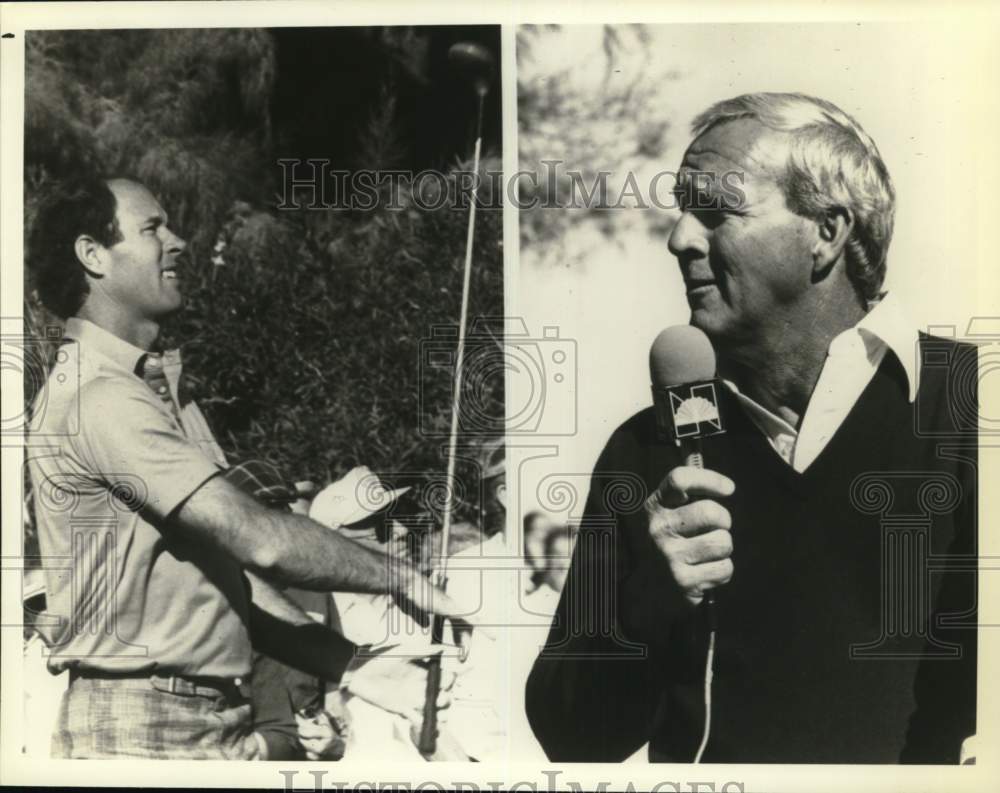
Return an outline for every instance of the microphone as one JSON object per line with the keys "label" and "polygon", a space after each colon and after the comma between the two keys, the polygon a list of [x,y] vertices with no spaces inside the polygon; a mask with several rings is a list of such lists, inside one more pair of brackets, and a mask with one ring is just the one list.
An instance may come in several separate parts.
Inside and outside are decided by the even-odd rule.
{"label": "microphone", "polygon": [[[649,357],[650,375],[657,429],[663,439],[674,442],[685,453],[685,465],[704,469],[702,438],[724,433],[716,387],[716,355],[708,338],[701,330],[689,325],[677,325],[666,328],[658,334],[651,347]],[[710,623],[714,624],[713,593],[706,593]]]}
{"label": "microphone", "polygon": [[[716,356],[708,338],[701,330],[689,325],[670,326],[660,332],[651,346],[649,357],[651,384],[657,428],[662,438],[673,442],[684,451],[686,465],[703,469],[702,438],[724,433],[716,386]],[[707,746],[711,730],[713,668],[717,625],[714,592],[708,591],[705,595],[705,606],[709,632],[709,639],[705,665],[704,695],[705,719],[701,740],[693,760],[695,764],[700,763]]]}
{"label": "microphone", "polygon": [[716,388],[716,356],[708,338],[701,330],[689,325],[677,325],[666,328],[658,334],[651,347],[649,357],[650,374],[657,427],[661,436],[686,450],[686,464],[703,468],[701,456],[701,439],[724,432],[720,414]]}

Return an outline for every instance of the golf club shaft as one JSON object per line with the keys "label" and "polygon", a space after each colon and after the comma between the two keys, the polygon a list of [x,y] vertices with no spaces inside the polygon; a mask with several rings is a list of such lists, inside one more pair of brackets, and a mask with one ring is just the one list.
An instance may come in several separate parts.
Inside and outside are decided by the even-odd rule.
{"label": "golf club shaft", "polygon": [[463,282],[456,361],[447,465],[447,484],[442,533],[442,565],[439,575],[439,585],[443,587],[446,583],[447,552],[453,506],[454,477],[460,409],[464,354],[471,275],[481,144],[481,133],[484,99],[484,95],[479,92],[473,167],[473,179],[467,229],[463,277]]}
{"label": "golf club shaft", "polygon": [[[478,104],[473,169],[473,178],[467,231],[461,304],[447,464],[447,482],[442,529],[441,564],[437,577],[437,585],[443,590],[447,585],[447,564],[453,502],[454,481],[464,353],[470,286],[482,134],[482,119],[485,93],[477,90]],[[439,654],[429,661],[423,718],[419,739],[418,749],[425,758],[429,758],[437,749],[437,700],[440,692],[441,658]],[[434,616],[432,639],[439,644],[442,640],[443,620]]]}

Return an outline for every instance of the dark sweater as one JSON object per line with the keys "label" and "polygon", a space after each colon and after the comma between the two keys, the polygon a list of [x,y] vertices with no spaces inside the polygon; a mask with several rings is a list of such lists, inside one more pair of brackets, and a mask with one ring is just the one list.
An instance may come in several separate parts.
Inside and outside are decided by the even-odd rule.
{"label": "dark sweater", "polygon": [[[733,517],[734,578],[718,592],[712,732],[703,762],[846,763],[957,763],[961,741],[975,732],[976,584],[976,444],[967,413],[950,409],[976,350],[949,342],[921,338],[925,360],[917,402],[908,403],[905,372],[891,352],[828,445],[803,474],[784,463],[725,388],[720,399],[728,433],[705,442],[705,464],[734,480],[737,492],[726,503]],[[666,613],[668,570],[647,532],[641,505],[669,469],[683,462],[676,447],[657,438],[653,411],[645,409],[613,433],[596,466],[577,550],[545,650],[535,664],[525,693],[529,720],[548,756],[557,761],[621,761],[649,740],[651,760],[689,762],[694,758],[704,722],[703,677],[708,635],[705,608]],[[961,404],[975,406],[974,385]],[[889,491],[892,504],[879,500]]]}

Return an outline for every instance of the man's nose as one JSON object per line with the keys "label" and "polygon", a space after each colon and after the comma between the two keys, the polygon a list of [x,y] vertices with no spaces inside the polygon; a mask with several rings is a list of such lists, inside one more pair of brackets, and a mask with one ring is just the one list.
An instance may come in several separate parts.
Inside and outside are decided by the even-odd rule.
{"label": "man's nose", "polygon": [[706,256],[708,252],[708,243],[704,227],[691,212],[683,212],[671,232],[668,242],[668,249],[676,258],[691,257],[693,253],[698,256]]}
{"label": "man's nose", "polygon": [[172,254],[180,254],[186,249],[187,245],[186,241],[172,231],[168,230],[168,237],[166,245],[167,251]]}

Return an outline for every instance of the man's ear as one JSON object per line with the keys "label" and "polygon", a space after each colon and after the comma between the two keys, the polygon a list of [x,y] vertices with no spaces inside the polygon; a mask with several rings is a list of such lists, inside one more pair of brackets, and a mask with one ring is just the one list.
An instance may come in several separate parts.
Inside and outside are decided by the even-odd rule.
{"label": "man's ear", "polygon": [[102,278],[105,274],[107,263],[104,253],[106,249],[99,242],[89,235],[84,234],[77,237],[74,246],[75,255],[80,263],[91,277]]}
{"label": "man's ear", "polygon": [[833,207],[816,219],[816,240],[812,250],[813,264],[813,281],[822,280],[841,257],[853,229],[854,221],[853,215],[849,209],[842,207]]}

